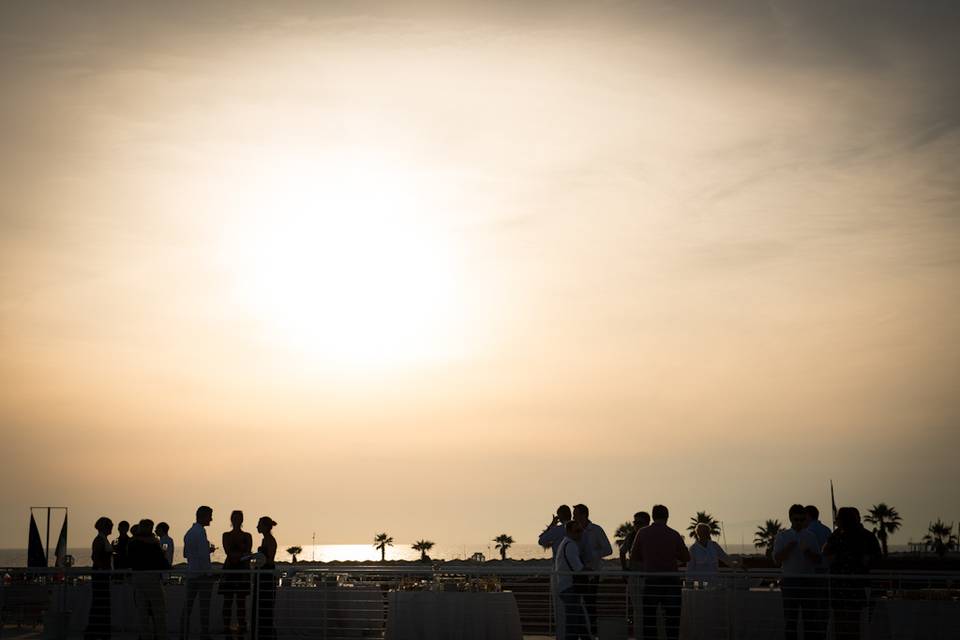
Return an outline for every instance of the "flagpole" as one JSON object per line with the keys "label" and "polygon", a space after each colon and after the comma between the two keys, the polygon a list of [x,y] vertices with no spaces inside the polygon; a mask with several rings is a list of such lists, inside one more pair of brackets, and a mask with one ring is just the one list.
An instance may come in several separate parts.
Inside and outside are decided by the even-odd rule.
{"label": "flagpole", "polygon": [[50,533],[50,529],[51,507],[47,506],[46,533],[46,537],[45,556],[46,566],[49,567],[49,549]]}
{"label": "flagpole", "polygon": [[830,481],[831,499],[832,515],[833,525],[833,529],[837,529],[837,510],[834,493],[834,488],[832,478]]}

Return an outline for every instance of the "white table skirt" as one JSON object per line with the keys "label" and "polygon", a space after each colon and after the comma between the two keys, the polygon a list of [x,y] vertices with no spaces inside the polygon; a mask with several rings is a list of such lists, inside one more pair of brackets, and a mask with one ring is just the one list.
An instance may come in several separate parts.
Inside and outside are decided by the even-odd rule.
{"label": "white table skirt", "polygon": [[[382,630],[384,626],[384,595],[377,586],[348,588],[324,585],[316,587],[296,588],[285,586],[278,589],[275,610],[275,626],[286,635],[315,636],[320,629],[361,632],[371,630]],[[92,594],[91,588],[88,584],[68,587],[65,601],[60,587],[54,587],[51,597],[51,610],[55,612],[64,609],[70,612],[69,627],[71,633],[80,632],[86,627]],[[133,587],[128,584],[113,584],[111,588],[112,628],[119,631],[137,631],[138,624]],[[168,631],[179,632],[185,592],[185,585],[171,584],[164,587]],[[210,628],[215,633],[222,630],[221,613],[223,600],[215,586],[211,597]],[[199,602],[195,600],[190,628],[199,629]],[[252,613],[252,595],[247,600],[248,618]]]}
{"label": "white table skirt", "polygon": [[388,594],[387,640],[520,640],[522,636],[520,617],[515,597],[510,592],[494,593],[411,591],[407,592],[392,592]]}

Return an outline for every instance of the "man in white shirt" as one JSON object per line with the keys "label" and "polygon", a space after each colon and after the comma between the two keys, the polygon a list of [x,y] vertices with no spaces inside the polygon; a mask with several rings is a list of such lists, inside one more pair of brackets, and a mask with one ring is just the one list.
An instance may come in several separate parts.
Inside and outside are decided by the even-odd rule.
{"label": "man in white shirt", "polygon": [[[573,510],[573,518],[582,527],[582,535],[579,543],[580,551],[580,556],[586,571],[595,572],[601,571],[603,566],[603,558],[612,555],[613,550],[605,531],[598,525],[589,520],[589,508],[583,504],[577,504]],[[597,625],[597,595],[600,577],[596,575],[587,576],[583,589],[583,598],[590,630],[596,635]]]}
{"label": "man in white shirt", "polygon": [[[822,552],[823,547],[826,543],[831,533],[831,529],[822,523],[819,519],[819,509],[813,505],[806,505],[805,509],[808,521],[807,528],[816,536],[819,550]],[[822,560],[819,572],[826,572],[827,568],[826,562]]]}
{"label": "man in white shirt", "polygon": [[719,566],[721,562],[727,566],[733,566],[736,562],[729,557],[719,544],[711,539],[710,525],[702,522],[695,527],[696,542],[689,546],[690,559],[686,567],[686,573],[689,580],[704,583],[715,583],[719,578]]}
{"label": "man in white shirt", "polygon": [[824,638],[824,612],[816,580],[816,571],[821,562],[820,546],[814,533],[807,526],[808,519],[804,505],[794,504],[788,509],[791,527],[777,534],[774,542],[773,559],[782,566],[781,593],[784,607],[785,635],[787,640],[797,640],[799,622],[802,614],[805,639],[818,639]]}
{"label": "man in white shirt", "polygon": [[564,640],[583,638],[589,638],[585,622],[585,613],[582,603],[581,582],[576,574],[584,569],[581,559],[578,543],[582,538],[582,527],[576,520],[569,520],[565,526],[565,536],[558,547],[557,555],[554,561],[556,579],[561,601],[563,605],[562,615],[558,615],[558,637]]}
{"label": "man in white shirt", "polygon": [[196,512],[196,521],[184,536],[183,554],[187,561],[188,569],[186,591],[181,628],[181,638],[185,639],[189,637],[189,629],[194,599],[199,598],[199,608],[201,635],[202,640],[210,638],[209,627],[211,598],[215,579],[209,572],[212,567],[210,555],[216,548],[208,542],[205,528],[212,522],[212,507],[200,506]]}
{"label": "man in white shirt", "polygon": [[[824,576],[812,580],[812,595],[815,599],[812,605],[819,614],[819,618],[815,623],[819,625],[816,629],[816,637],[825,638],[829,621],[829,585],[826,577]],[[821,554],[821,561],[816,570],[817,574],[826,574],[828,570],[828,564],[826,558],[822,556],[824,547],[832,532],[830,528],[819,520],[820,515],[819,510],[815,505],[806,505],[805,509],[808,521],[807,528],[817,537],[818,549]]]}
{"label": "man in white shirt", "polygon": [[[570,507],[566,504],[559,506],[551,521],[540,535],[537,543],[544,548],[551,548],[553,561],[556,561],[558,548],[566,536],[566,525],[572,518]],[[557,621],[556,629],[557,633],[556,640],[564,640],[562,620],[563,605],[559,597],[559,590],[556,583],[556,575],[551,576],[551,589]]]}

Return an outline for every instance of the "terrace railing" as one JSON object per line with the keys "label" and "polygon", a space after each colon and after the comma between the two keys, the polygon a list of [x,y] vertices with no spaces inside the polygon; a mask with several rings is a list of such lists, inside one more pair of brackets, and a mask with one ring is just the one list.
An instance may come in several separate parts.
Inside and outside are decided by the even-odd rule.
{"label": "terrace railing", "polygon": [[[588,624],[592,635],[607,640],[633,638],[674,637],[674,630],[683,640],[779,638],[798,626],[811,637],[866,640],[960,639],[960,574],[931,572],[785,578],[777,572],[729,571],[695,579],[682,575],[611,571],[577,574],[574,590],[587,598],[557,597],[557,576],[542,567],[511,567],[440,563],[417,566],[284,566],[273,571],[189,573],[180,568],[161,572],[95,571],[88,569],[0,569],[0,638],[44,637],[58,640],[105,637],[149,640],[156,635],[172,638],[230,638],[254,640],[280,638],[389,638],[518,638],[554,637],[566,619],[567,631]],[[222,592],[235,588],[242,583],[247,614],[239,622],[235,610],[225,624]],[[195,596],[186,626],[183,620],[187,596]],[[203,610],[208,610],[207,625],[200,624]]]}

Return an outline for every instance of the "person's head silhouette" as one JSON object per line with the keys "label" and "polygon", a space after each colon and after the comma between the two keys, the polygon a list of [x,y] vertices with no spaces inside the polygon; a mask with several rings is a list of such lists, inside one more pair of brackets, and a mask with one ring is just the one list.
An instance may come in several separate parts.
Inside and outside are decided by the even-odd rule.
{"label": "person's head silhouette", "polygon": [[137,536],[144,538],[153,538],[154,522],[150,519],[144,518],[137,524]]}
{"label": "person's head silhouette", "polygon": [[633,519],[633,523],[636,529],[645,528],[643,527],[649,526],[651,519],[650,514],[644,511],[639,511],[634,514]]}
{"label": "person's head silhouette", "polygon": [[711,538],[710,526],[706,523],[701,522],[695,526],[695,536],[698,542],[705,545],[710,542]]}
{"label": "person's head silhouette", "polygon": [[589,508],[584,504],[576,504],[573,509],[573,519],[580,523],[581,528],[585,528],[589,520]]}
{"label": "person's head silhouette", "polygon": [[127,535],[129,530],[130,526],[128,522],[122,519],[117,525],[118,534],[122,537]]}
{"label": "person's head silhouette", "polygon": [[854,507],[841,507],[837,512],[837,527],[843,531],[849,531],[857,528],[861,526],[861,517],[859,511]]}
{"label": "person's head silhouette", "polygon": [[257,527],[257,531],[263,534],[269,534],[272,530],[278,523],[267,516],[262,516],[258,521]]}
{"label": "person's head silhouette", "polygon": [[208,526],[212,521],[212,517],[213,511],[211,507],[203,505],[199,507],[196,511],[196,522],[203,526]]}
{"label": "person's head silhouette", "polygon": [[244,520],[244,516],[242,510],[235,510],[231,512],[230,519],[233,528],[239,530],[242,526]]}
{"label": "person's head silhouette", "polygon": [[807,512],[804,506],[799,504],[792,504],[788,511],[788,515],[792,528],[797,531],[804,529],[808,523],[808,519]]}
{"label": "person's head silhouette", "polygon": [[667,523],[669,516],[669,511],[667,507],[663,505],[653,505],[652,512],[652,518],[654,522],[658,522]]}
{"label": "person's head silhouette", "polygon": [[105,536],[109,536],[113,530],[113,523],[111,519],[107,517],[103,516],[98,518],[95,524],[95,529],[101,534]]}
{"label": "person's head silhouette", "polygon": [[168,523],[162,521],[156,525],[155,529],[158,536],[167,536],[169,532],[169,527]]}

